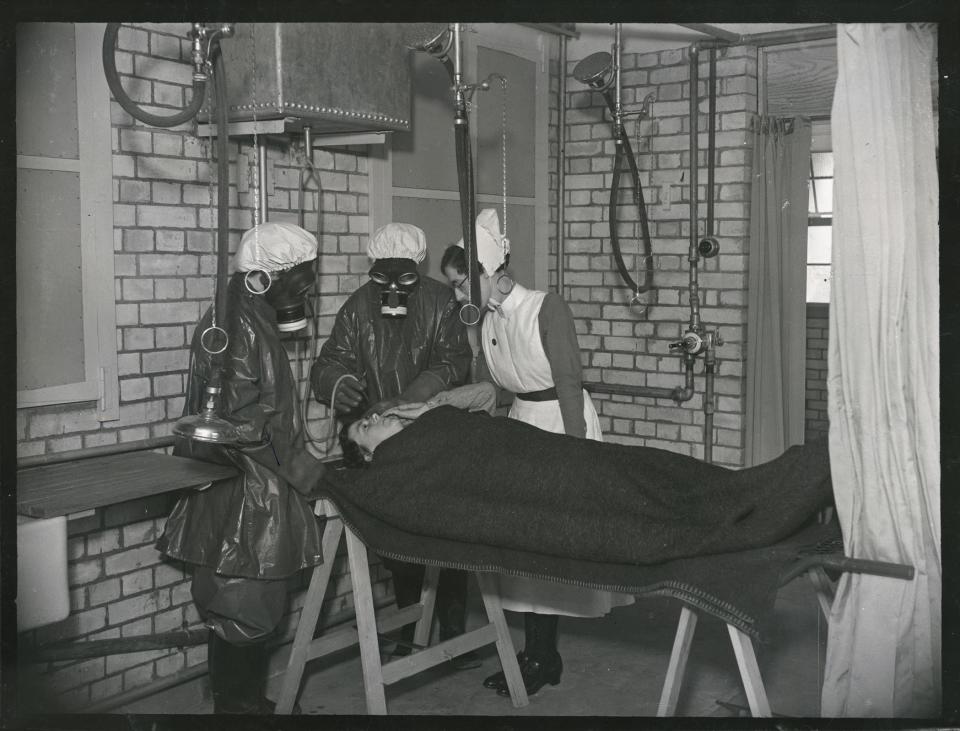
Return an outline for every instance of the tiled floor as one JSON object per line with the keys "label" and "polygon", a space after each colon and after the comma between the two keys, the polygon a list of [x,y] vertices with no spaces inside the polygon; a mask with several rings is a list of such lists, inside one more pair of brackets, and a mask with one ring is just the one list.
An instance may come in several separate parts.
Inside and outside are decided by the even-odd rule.
{"label": "tiled floor", "polygon": [[[680,611],[679,602],[665,599],[652,599],[616,609],[603,619],[561,619],[560,649],[565,669],[560,685],[540,690],[525,708],[514,708],[510,701],[481,686],[482,678],[500,668],[493,646],[481,650],[484,666],[467,672],[438,667],[387,687],[388,712],[394,714],[481,716],[655,716]],[[816,717],[819,713],[819,688],[827,632],[810,583],[800,578],[780,591],[775,622],[764,643],[757,646],[757,657],[772,712],[793,717]],[[735,706],[747,706],[725,625],[709,616],[699,620],[678,704],[678,716],[738,716]],[[308,664],[299,701],[304,714],[365,714],[362,678],[358,650],[354,648]],[[205,678],[113,711],[120,713],[211,713],[212,707]],[[482,611],[475,586],[471,592],[471,620],[481,623]],[[522,619],[508,614],[516,645],[522,646]],[[281,678],[273,677],[268,695],[275,695]]]}

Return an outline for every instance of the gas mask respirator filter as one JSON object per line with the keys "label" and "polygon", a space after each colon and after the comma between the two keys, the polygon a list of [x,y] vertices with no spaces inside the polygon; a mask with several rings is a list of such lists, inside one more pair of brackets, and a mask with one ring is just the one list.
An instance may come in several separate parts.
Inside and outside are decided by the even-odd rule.
{"label": "gas mask respirator filter", "polygon": [[370,279],[380,287],[380,312],[383,317],[392,318],[401,318],[406,316],[408,311],[407,304],[408,298],[418,285],[419,277],[414,259],[405,258],[384,258],[376,261],[369,271]]}
{"label": "gas mask respirator filter", "polygon": [[314,283],[315,274],[314,269],[315,259],[297,265],[274,276],[273,280],[265,294],[266,299],[276,312],[278,331],[283,332],[292,332],[305,328],[307,324],[305,305],[305,298]]}

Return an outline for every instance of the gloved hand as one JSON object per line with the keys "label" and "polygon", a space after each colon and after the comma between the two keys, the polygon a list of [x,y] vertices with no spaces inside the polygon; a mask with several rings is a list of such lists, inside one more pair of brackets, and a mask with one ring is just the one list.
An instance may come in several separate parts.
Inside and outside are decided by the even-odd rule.
{"label": "gloved hand", "polygon": [[356,410],[366,399],[365,382],[351,377],[347,377],[342,379],[336,389],[335,401],[334,406],[338,414],[345,414]]}

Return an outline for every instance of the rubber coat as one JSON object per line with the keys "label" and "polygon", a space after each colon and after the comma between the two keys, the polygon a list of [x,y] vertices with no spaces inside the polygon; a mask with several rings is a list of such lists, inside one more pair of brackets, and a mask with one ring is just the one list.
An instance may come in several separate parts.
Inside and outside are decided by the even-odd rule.
{"label": "rubber coat", "polygon": [[472,355],[465,328],[458,316],[458,307],[452,289],[429,277],[421,277],[420,284],[407,299],[408,313],[405,318],[385,318],[380,315],[380,289],[374,282],[368,282],[356,290],[338,312],[333,329],[312,368],[311,379],[316,399],[329,404],[334,385],[340,376],[349,373],[366,381],[367,406],[384,399],[400,397],[410,401],[425,401],[441,391],[466,382]]}
{"label": "rubber coat", "polygon": [[[314,489],[324,472],[324,465],[306,451],[297,391],[285,349],[279,339],[275,313],[264,297],[251,294],[243,285],[242,274],[234,275],[228,286],[228,347],[224,355],[221,414],[242,424],[245,440],[254,441],[267,436],[270,443],[256,448],[235,448],[178,439],[173,454],[237,466],[240,476],[182,496],[172,510],[156,547],[172,558],[213,568],[220,575],[276,580],[322,562],[319,526],[306,496]],[[200,346],[199,335],[212,321],[208,310],[194,334],[184,414],[199,412],[205,385],[211,373],[212,357]]]}

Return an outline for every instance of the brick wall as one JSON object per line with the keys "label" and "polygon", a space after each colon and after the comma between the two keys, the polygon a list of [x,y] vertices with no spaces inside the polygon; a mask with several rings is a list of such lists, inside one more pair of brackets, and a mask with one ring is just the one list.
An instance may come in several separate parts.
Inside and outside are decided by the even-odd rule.
{"label": "brick wall", "polygon": [[[98,423],[92,403],[21,409],[17,417],[18,456],[22,457],[168,435],[182,410],[190,339],[198,318],[211,302],[215,281],[216,186],[211,184],[211,143],[196,136],[193,122],[171,129],[148,127],[136,121],[112,101],[114,254],[120,409],[119,421]],[[98,510],[94,516],[69,521],[69,577],[72,613],[64,621],[19,635],[24,659],[33,648],[63,641],[125,637],[199,626],[184,567],[164,560],[153,547],[174,498],[165,496]],[[364,278],[368,263],[362,252],[368,230],[368,180],[365,148],[316,148],[313,159],[321,181],[320,292],[315,304],[321,314],[316,344],[306,336],[286,340],[295,376],[307,374],[313,349],[329,333],[337,308]],[[191,668],[206,660],[205,646],[51,663],[29,663],[22,668],[21,703],[47,710],[75,710]],[[122,29],[115,59],[128,93],[141,104],[158,108],[182,107],[190,96],[189,44],[181,37],[186,24],[144,24]],[[236,138],[230,144],[230,252],[253,221],[256,155],[250,138]],[[302,143],[296,139],[287,149],[270,144],[269,219],[298,222]],[[336,618],[352,605],[342,557],[333,575],[323,617]],[[314,402],[308,412],[315,453],[323,457],[328,433],[328,410]],[[280,631],[292,632],[302,601],[302,577],[291,581],[291,610]],[[317,187],[311,182],[304,197],[305,229],[317,231]],[[375,599],[388,595],[387,573],[375,566]]]}
{"label": "brick wall", "polygon": [[[688,52],[685,48],[645,54],[625,54],[622,60],[622,101],[628,110],[637,109],[648,94],[655,94],[650,117],[635,127],[633,116],[626,123],[636,155],[650,222],[656,291],[643,295],[649,310],[630,306],[631,295],[615,269],[607,212],[614,157],[611,118],[601,95],[572,80],[573,61],[569,65],[566,157],[565,296],[576,318],[586,381],[672,388],[683,385],[683,359],[670,353],[668,345],[681,337],[689,320],[689,96],[690,92]],[[719,256],[700,261],[701,320],[709,331],[718,327],[725,343],[718,351],[714,462],[734,466],[743,465],[743,361],[745,356],[747,264],[750,180],[749,115],[756,110],[757,67],[755,49],[738,47],[718,51],[717,88],[715,230],[721,244]],[[694,397],[679,407],[671,400],[615,395],[594,395],[606,440],[658,447],[703,457],[703,361],[697,360]],[[635,253],[640,251],[640,227],[627,174],[618,201],[619,236],[627,270],[636,271]],[[698,175],[700,234],[704,233],[706,215],[707,101],[707,53],[701,53]]]}
{"label": "brick wall", "polygon": [[829,321],[829,304],[807,304],[807,311],[805,429],[805,438],[807,442],[825,440],[828,436],[827,389],[826,385],[827,375],[827,360]]}

